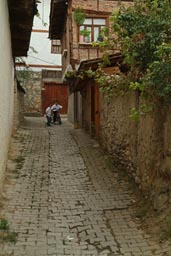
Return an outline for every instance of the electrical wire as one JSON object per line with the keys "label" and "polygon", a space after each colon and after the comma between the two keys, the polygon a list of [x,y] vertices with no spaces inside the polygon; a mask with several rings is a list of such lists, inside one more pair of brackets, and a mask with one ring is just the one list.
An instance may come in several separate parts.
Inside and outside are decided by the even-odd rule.
{"label": "electrical wire", "polygon": [[33,55],[28,55],[28,56],[42,61],[49,64],[57,65],[57,64],[50,62],[47,61],[37,57],[31,56]]}

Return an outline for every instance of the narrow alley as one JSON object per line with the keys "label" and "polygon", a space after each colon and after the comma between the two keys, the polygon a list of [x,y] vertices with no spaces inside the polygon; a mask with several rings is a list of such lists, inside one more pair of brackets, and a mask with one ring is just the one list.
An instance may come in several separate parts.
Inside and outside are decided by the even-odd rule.
{"label": "narrow alley", "polygon": [[135,197],[125,181],[119,180],[117,171],[110,168],[107,163],[107,158],[101,150],[97,142],[81,130],[74,130],[71,125],[64,118],[62,126],[56,125],[46,128],[44,119],[26,117],[24,126],[18,130],[12,140],[7,167],[6,178],[3,196],[3,206],[1,210],[1,215],[9,222],[10,230],[15,231],[17,235],[16,243],[7,242],[0,242],[0,255],[6,256],[10,255],[19,256],[89,256],[94,256],[98,255],[109,256],[134,256],[171,255],[171,247],[163,248],[142,231],[134,220],[131,205]]}

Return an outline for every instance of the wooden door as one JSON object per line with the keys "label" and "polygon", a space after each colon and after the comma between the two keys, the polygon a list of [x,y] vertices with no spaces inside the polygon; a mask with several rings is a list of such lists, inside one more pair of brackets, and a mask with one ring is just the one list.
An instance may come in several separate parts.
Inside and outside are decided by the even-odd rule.
{"label": "wooden door", "polygon": [[51,83],[45,83],[43,87],[42,94],[42,114],[46,113],[45,112],[45,110],[49,104],[53,104],[56,102],[61,105],[63,106],[63,107],[60,112],[62,114],[67,114],[68,104],[68,86],[63,84]]}

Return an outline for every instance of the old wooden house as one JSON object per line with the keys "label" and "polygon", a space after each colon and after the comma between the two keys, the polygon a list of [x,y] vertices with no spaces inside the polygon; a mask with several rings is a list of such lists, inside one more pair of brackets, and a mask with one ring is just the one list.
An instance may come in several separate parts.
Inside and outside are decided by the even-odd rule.
{"label": "old wooden house", "polygon": [[[130,173],[138,185],[153,201],[155,209],[161,209],[167,207],[170,203],[171,191],[170,184],[166,178],[170,179],[171,161],[171,142],[170,138],[171,132],[170,124],[171,122],[170,107],[167,109],[160,105],[157,105],[154,110],[147,115],[140,115],[138,122],[133,122],[130,117],[130,110],[136,110],[140,113],[142,112],[142,106],[150,104],[153,99],[148,100],[142,97],[140,93],[134,91],[119,97],[113,94],[110,100],[104,98],[95,82],[91,79],[80,79],[78,76],[70,81],[70,89],[71,93],[69,105],[69,120],[73,122],[76,126],[83,127],[98,137],[102,145],[111,155],[117,166],[121,166]],[[67,71],[74,74],[81,75],[81,70],[96,69],[97,65],[101,60],[101,53],[99,47],[93,47],[93,42],[97,40],[102,29],[106,27],[110,30],[110,16],[112,11],[117,9],[118,3],[127,6],[133,4],[134,1],[83,0],[64,1],[56,0],[52,0],[51,5],[50,28],[50,37],[61,40],[62,52],[63,79]],[[117,62],[122,62],[122,56],[116,51],[110,53],[114,70],[117,66]],[[85,17],[84,22],[79,24],[74,18],[74,13],[80,10],[84,9]],[[111,72],[110,67],[107,67],[107,72]],[[87,30],[84,34],[80,31]]]}
{"label": "old wooden house", "polygon": [[[110,16],[115,9],[116,11],[120,4],[127,6],[133,1],[120,1],[86,0],[78,1],[80,0],[64,1],[52,0],[51,3],[50,26],[49,34],[51,39],[56,39],[61,40],[62,66],[62,76],[64,81],[66,72],[74,73],[75,71],[81,72],[82,69],[97,68],[98,64],[101,60],[103,53],[98,46],[94,46],[94,42],[102,41],[102,31],[111,31],[110,22]],[[83,127],[98,136],[99,132],[100,122],[99,103],[100,105],[99,96],[99,88],[93,80],[82,79],[84,80],[75,79],[70,82],[70,92],[68,112],[68,117],[75,127]],[[115,54],[118,50],[109,51],[110,54]],[[118,56],[117,57],[112,59],[118,60]]]}

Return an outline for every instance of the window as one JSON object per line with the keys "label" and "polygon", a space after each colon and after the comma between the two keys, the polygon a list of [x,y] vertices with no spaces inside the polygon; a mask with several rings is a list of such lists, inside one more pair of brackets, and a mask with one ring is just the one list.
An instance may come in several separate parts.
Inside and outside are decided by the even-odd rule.
{"label": "window", "polygon": [[100,32],[102,29],[102,28],[106,27],[106,19],[104,18],[86,18],[83,24],[79,28],[79,40],[80,42],[84,42],[88,43],[90,42],[94,42],[98,41],[98,39]]}
{"label": "window", "polygon": [[61,51],[61,44],[60,40],[51,40],[51,53],[55,54],[59,54]]}

